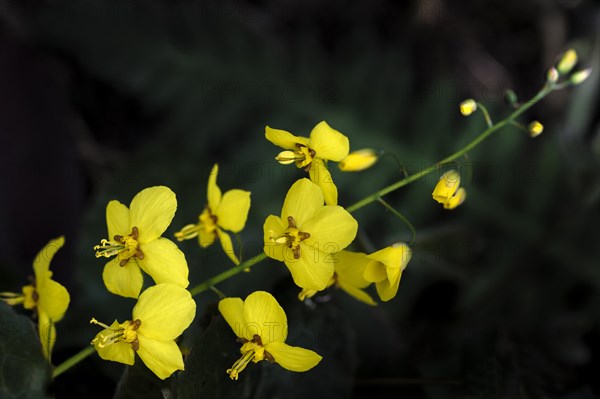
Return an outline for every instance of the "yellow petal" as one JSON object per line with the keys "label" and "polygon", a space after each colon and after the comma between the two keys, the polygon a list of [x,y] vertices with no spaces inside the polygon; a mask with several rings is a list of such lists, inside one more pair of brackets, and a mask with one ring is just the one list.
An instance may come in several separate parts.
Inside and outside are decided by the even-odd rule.
{"label": "yellow petal", "polygon": [[100,346],[102,342],[110,341],[110,338],[114,337],[116,331],[119,325],[117,321],[115,320],[109,329],[105,329],[98,333],[92,342],[99,356],[105,360],[109,360],[129,365],[133,365],[134,363],[135,354],[130,344],[122,341],[118,341],[104,346]]}
{"label": "yellow petal", "polygon": [[338,197],[338,190],[332,179],[330,172],[324,164],[322,160],[315,158],[311,164],[311,167],[309,171],[309,176],[312,181],[319,186],[323,194],[326,205],[337,205]]}
{"label": "yellow petal", "polygon": [[225,320],[232,329],[236,336],[250,340],[254,337],[250,336],[244,336],[243,334],[251,331],[243,327],[246,325],[244,314],[244,302],[239,298],[225,298],[219,301],[218,308]]}
{"label": "yellow petal", "polygon": [[291,249],[286,247],[284,251],[285,263],[291,273],[295,284],[301,288],[312,289],[319,291],[324,290],[332,277],[334,272],[334,264],[330,254],[324,253],[313,247],[301,244],[301,256],[297,259],[294,258]]}
{"label": "yellow petal", "polygon": [[263,249],[266,255],[271,258],[284,262],[284,245],[276,243],[273,241],[282,235],[284,231],[287,227],[280,218],[274,215],[269,215],[265,221],[263,228],[264,234],[263,238],[264,240],[264,247]]}
{"label": "yellow petal", "polygon": [[379,296],[382,301],[386,302],[392,299],[396,296],[399,287],[400,279],[400,275],[398,275],[398,278],[392,281],[386,280],[376,283],[376,288]]}
{"label": "yellow petal", "polygon": [[354,239],[356,235],[358,227],[357,221],[343,208],[339,206],[324,206],[316,213],[312,219],[305,223],[302,227],[302,231],[309,233],[310,237],[303,242],[310,246],[318,248],[320,251],[328,253],[335,253],[340,251],[347,247]]}
{"label": "yellow petal", "polygon": [[223,250],[225,253],[235,265],[239,265],[240,262],[236,255],[232,240],[230,235],[222,230],[217,228],[217,234]]}
{"label": "yellow petal", "polygon": [[107,263],[104,268],[102,276],[106,287],[108,291],[114,294],[126,297],[137,298],[143,285],[143,277],[140,269],[136,262],[130,261],[124,267],[120,267],[118,258],[115,258]]}
{"label": "yellow petal", "polygon": [[42,286],[37,288],[38,297],[37,308],[39,313],[44,313],[52,322],[56,323],[62,319],[69,305],[70,297],[66,288],[54,280],[49,280]]}
{"label": "yellow petal", "polygon": [[203,248],[205,248],[213,244],[217,238],[217,235],[215,230],[208,232],[205,229],[201,228],[198,233],[198,239],[199,245]]}
{"label": "yellow petal", "polygon": [[167,283],[156,285],[148,288],[141,294],[132,312],[133,320],[139,319],[142,323],[138,329],[138,333],[150,338],[162,340],[172,340],[179,336],[191,323],[195,316],[196,308],[196,304],[191,295],[186,289],[174,284]]}
{"label": "yellow petal", "polygon": [[39,251],[34,260],[33,266],[36,282],[36,286],[38,289],[41,287],[51,278],[52,274],[49,270],[50,263],[56,253],[64,244],[64,237],[61,237],[51,240],[43,249]]}
{"label": "yellow petal", "polygon": [[366,267],[363,275],[365,279],[370,282],[380,282],[385,280],[388,278],[387,275],[385,265],[378,261],[374,260],[369,262]]}
{"label": "yellow petal", "polygon": [[281,219],[287,226],[288,216],[292,216],[296,224],[299,228],[307,221],[313,218],[318,209],[323,207],[324,198],[320,188],[309,180],[305,178],[296,181],[290,188],[287,194],[282,208]]}
{"label": "yellow petal", "polygon": [[454,209],[460,205],[466,200],[467,194],[465,189],[461,187],[462,188],[459,188],[455,194],[444,203],[444,209],[446,209],[450,210]]}
{"label": "yellow petal", "polygon": [[177,246],[177,245],[168,239],[162,237],[145,244],[140,244],[140,249],[144,254],[144,258],[138,260],[139,267],[152,277],[156,284],[167,283],[173,283],[185,288],[189,285],[188,277],[189,271],[186,259],[183,253]]}
{"label": "yellow petal", "polygon": [[339,287],[347,293],[356,299],[362,302],[372,306],[376,306],[377,304],[370,295],[361,289],[354,286],[338,280]]}
{"label": "yellow petal", "polygon": [[216,182],[218,174],[218,164],[215,164],[212,169],[209,176],[207,188],[207,195],[208,203],[210,210],[214,213],[218,207],[221,201],[222,196],[221,191]]}
{"label": "yellow petal", "polygon": [[322,121],[315,126],[311,132],[310,137],[310,142],[309,147],[315,151],[315,157],[338,162],[344,159],[349,154],[349,141],[347,137],[338,131],[332,128],[324,121]]}
{"label": "yellow petal", "polygon": [[184,365],[182,353],[177,345],[173,340],[165,341],[153,339],[140,334],[138,334],[139,345],[138,354],[144,363],[155,375],[164,380],[177,370],[184,370]]}
{"label": "yellow petal", "polygon": [[120,235],[125,236],[131,234],[130,217],[130,211],[125,205],[115,200],[113,200],[108,203],[106,210],[106,221],[108,229],[108,236],[109,240],[113,240],[115,235]]}
{"label": "yellow petal", "polygon": [[460,183],[460,177],[459,173],[455,170],[449,170],[443,174],[440,178],[433,191],[432,196],[434,200],[440,203],[444,203],[451,197],[455,194],[459,187]]}
{"label": "yellow petal", "polygon": [[137,227],[139,232],[138,242],[145,243],[160,237],[170,224],[177,208],[177,202],[175,194],[168,187],[162,186],[155,186],[140,191],[133,199],[130,206],[130,221],[131,227]]}
{"label": "yellow petal", "polygon": [[251,192],[237,189],[233,189],[225,193],[215,213],[217,217],[217,224],[224,229],[237,233],[241,231],[244,227],[246,222],[250,206],[250,193]]}
{"label": "yellow petal", "polygon": [[352,252],[344,250],[333,255],[338,284],[339,283],[348,285],[359,288],[365,288],[371,283],[364,279],[363,275],[367,265],[371,260],[364,253]]}
{"label": "yellow petal", "polygon": [[281,342],[273,342],[266,346],[265,350],[269,352],[273,357],[276,363],[288,370],[298,372],[304,372],[309,370],[316,366],[321,361],[322,357],[315,352],[304,348],[291,346]]}
{"label": "yellow petal", "polygon": [[263,345],[278,341],[283,343],[287,337],[287,318],[285,312],[276,300],[270,293],[263,291],[256,291],[249,295],[244,302],[244,316],[245,322],[243,334],[244,337],[251,336],[257,334],[261,337]]}
{"label": "yellow petal", "polygon": [[50,359],[51,357],[52,349],[56,340],[56,329],[54,324],[48,317],[44,312],[38,311],[39,322],[38,323],[38,332],[42,348],[42,351],[46,359]]}
{"label": "yellow petal", "polygon": [[388,274],[388,278],[390,281],[395,280],[398,274],[406,267],[412,256],[412,250],[404,243],[396,243],[367,256],[370,258],[376,260],[384,264]]}
{"label": "yellow petal", "polygon": [[265,131],[265,138],[275,145],[285,149],[293,150],[297,150],[296,144],[301,144],[307,146],[309,141],[307,138],[295,136],[288,132],[284,130],[276,129],[266,126]]}

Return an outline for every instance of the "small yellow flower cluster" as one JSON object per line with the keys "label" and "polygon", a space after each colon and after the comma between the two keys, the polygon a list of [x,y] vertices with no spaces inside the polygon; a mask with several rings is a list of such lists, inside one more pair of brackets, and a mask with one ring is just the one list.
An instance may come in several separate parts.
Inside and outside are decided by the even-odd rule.
{"label": "small yellow flower cluster", "polygon": [[[337,189],[331,180],[325,186],[311,176],[311,180],[301,179],[292,184],[285,198],[280,215],[269,215],[264,224],[264,253],[271,258],[283,262],[288,268],[296,285],[302,289],[299,295],[300,300],[312,297],[318,292],[333,286],[338,287],[362,302],[372,305],[377,304],[365,290],[371,283],[375,283],[381,300],[388,301],[396,295],[402,271],[410,260],[411,250],[406,244],[398,243],[369,255],[345,250],[356,237],[358,222],[342,207],[337,205]],[[333,129],[325,122],[321,122],[311,131],[310,139],[293,135],[285,131],[266,127],[266,138],[275,144],[287,149],[275,158],[282,164],[296,162],[296,166],[311,169],[316,159],[339,160],[339,168],[343,171],[357,171],[366,169],[377,161],[378,154],[373,149],[364,149],[348,154],[349,142],[346,136]]]}

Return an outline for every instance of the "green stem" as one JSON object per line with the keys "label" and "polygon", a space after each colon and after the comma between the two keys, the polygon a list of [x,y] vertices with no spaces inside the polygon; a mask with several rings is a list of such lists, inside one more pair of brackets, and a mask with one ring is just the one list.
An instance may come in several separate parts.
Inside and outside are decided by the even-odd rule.
{"label": "green stem", "polygon": [[416,235],[416,231],[413,225],[409,222],[407,218],[405,217],[388,203],[384,200],[382,198],[378,198],[378,200],[382,205],[396,216],[402,220],[410,229],[412,233],[412,237],[410,242],[409,245],[410,245],[415,241]]}
{"label": "green stem", "polygon": [[265,253],[261,253],[249,259],[232,268],[228,269],[221,273],[207,280],[191,289],[190,292],[193,297],[209,289],[213,286],[235,275],[244,270],[249,268],[257,263],[261,262],[263,260],[267,257]]}
{"label": "green stem", "polygon": [[55,378],[57,377],[67,370],[75,365],[95,352],[95,348],[91,345],[85,348],[76,354],[59,365],[54,369],[52,377]]}
{"label": "green stem", "polygon": [[511,123],[516,118],[556,88],[554,85],[547,84],[529,101],[523,104],[505,119],[498,123],[489,127],[482,133],[462,149],[458,151],[438,162],[408,177],[390,185],[378,191],[347,207],[346,210],[351,213],[377,200],[381,197],[419,179],[436,170],[443,165],[451,162],[459,158],[475,147],[496,131]]}
{"label": "green stem", "polygon": [[488,111],[487,108],[480,103],[477,103],[477,105],[484,115],[485,120],[488,127],[488,128],[493,126],[493,123],[490,116]]}

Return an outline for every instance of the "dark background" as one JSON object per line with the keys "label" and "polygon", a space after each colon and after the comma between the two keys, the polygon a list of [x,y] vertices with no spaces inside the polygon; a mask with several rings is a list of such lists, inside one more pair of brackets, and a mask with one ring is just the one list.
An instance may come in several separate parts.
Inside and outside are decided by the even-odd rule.
{"label": "dark background", "polygon": [[[109,296],[100,278],[104,261],[93,258],[92,246],[105,237],[104,208],[111,198],[128,204],[135,193],[150,185],[167,185],[177,193],[179,208],[167,236],[195,220],[205,204],[207,175],[215,161],[220,163],[219,184],[223,190],[241,188],[252,191],[252,207],[243,238],[246,259],[261,251],[262,224],[268,213],[278,214],[287,188],[302,172],[272,160],[279,150],[264,139],[265,124],[306,136],[321,119],[350,137],[351,148],[373,147],[396,155],[411,174],[461,148],[486,127],[480,113],[464,119],[458,111],[458,103],[469,96],[487,105],[495,121],[511,112],[502,95],[511,88],[525,101],[542,86],[546,70],[567,47],[579,52],[581,66],[595,69],[584,85],[554,93],[522,117],[523,124],[538,118],[546,129],[536,140],[514,128],[503,129],[470,153],[461,170],[469,199],[456,211],[446,212],[429,197],[437,178],[431,175],[386,197],[418,229],[413,255],[395,299],[372,309],[335,290],[318,297],[313,309],[294,301],[297,292],[284,266],[270,260],[218,286],[229,296],[244,296],[257,289],[273,291],[290,316],[290,343],[316,349],[328,361],[304,376],[277,374],[277,384],[270,385],[273,365],[251,365],[260,371],[252,393],[272,396],[355,397],[391,395],[409,398],[600,398],[600,239],[600,135],[598,105],[600,6],[592,1],[333,1],[88,1],[4,1],[0,5],[0,188],[0,290],[15,291],[27,281],[34,255],[52,238],[65,234],[67,243],[53,263],[54,277],[71,291],[71,308],[59,326],[54,358],[55,365],[81,349],[99,330],[87,323],[92,316],[109,323],[129,317],[133,301]],[[54,381],[55,395],[99,393],[110,396],[124,367],[92,357]],[[398,241],[410,241],[410,230],[383,208],[373,204],[355,213],[361,229],[352,249],[371,252]],[[332,171],[340,192],[340,204],[346,206],[403,177],[393,156],[384,156],[374,168],[356,175]],[[230,266],[218,245],[202,251],[194,241],[180,244],[189,262],[192,286]],[[202,313],[219,299],[211,291],[198,297],[198,316],[191,332],[201,330]],[[294,336],[294,321],[305,328]]]}

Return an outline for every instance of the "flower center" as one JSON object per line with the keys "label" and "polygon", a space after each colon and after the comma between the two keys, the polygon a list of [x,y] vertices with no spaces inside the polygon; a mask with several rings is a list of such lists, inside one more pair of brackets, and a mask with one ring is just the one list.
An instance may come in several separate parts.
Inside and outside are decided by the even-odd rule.
{"label": "flower center", "polygon": [[123,323],[117,323],[115,327],[114,322],[113,326],[109,326],[96,320],[95,318],[92,318],[90,322],[91,323],[99,325],[106,329],[101,332],[92,340],[92,344],[100,348],[103,348],[117,342],[122,342],[129,343],[134,351],[139,350],[139,341],[137,336],[137,332],[142,323],[141,320],[137,319],[133,321],[126,321]]}
{"label": "flower center", "polygon": [[300,231],[297,226],[293,217],[288,215],[288,227],[281,236],[275,238],[271,237],[271,241],[276,243],[285,245],[292,250],[294,259],[300,259],[300,246],[301,242],[309,238],[310,234],[309,233]]}
{"label": "flower center", "polygon": [[180,231],[175,233],[175,236],[178,241],[182,241],[188,239],[196,238],[201,231],[207,234],[214,234],[217,228],[217,216],[213,214],[207,205],[199,218],[199,222],[196,224],[190,224],[183,227]]}
{"label": "flower center", "polygon": [[242,357],[235,362],[232,367],[226,371],[232,380],[237,380],[240,372],[244,370],[251,360],[255,363],[266,359],[271,362],[275,362],[273,356],[268,352],[264,348],[261,337],[255,333],[252,340],[248,340],[244,338],[238,338],[238,342],[242,342],[243,344],[240,350]]}
{"label": "flower center", "polygon": [[275,158],[279,163],[287,165],[295,162],[298,168],[305,168],[306,171],[309,171],[312,162],[314,157],[316,156],[316,152],[308,147],[302,144],[297,143],[295,151],[287,150],[282,152]]}
{"label": "flower center", "polygon": [[108,258],[112,256],[117,255],[120,261],[119,264],[122,268],[129,262],[130,258],[144,259],[144,254],[139,247],[138,239],[139,233],[138,228],[134,226],[130,235],[125,236],[119,235],[115,235],[111,241],[105,239],[101,240],[101,244],[94,246],[95,253],[96,258],[103,257]]}

